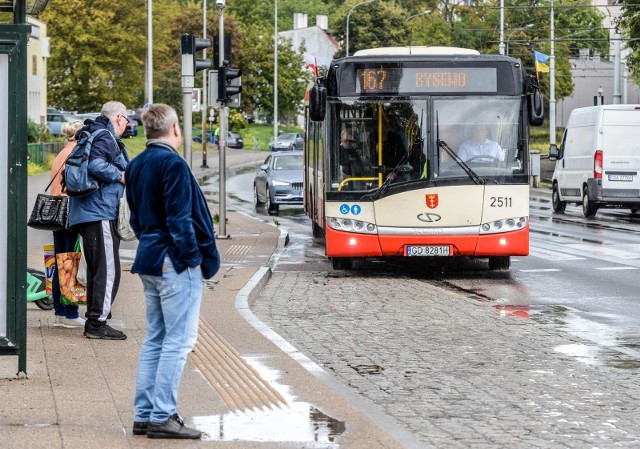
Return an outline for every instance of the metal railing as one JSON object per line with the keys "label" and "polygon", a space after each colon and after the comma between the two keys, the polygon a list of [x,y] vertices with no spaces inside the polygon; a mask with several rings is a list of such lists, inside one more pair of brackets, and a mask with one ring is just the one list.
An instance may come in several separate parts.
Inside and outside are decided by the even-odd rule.
{"label": "metal railing", "polygon": [[29,160],[36,164],[43,165],[47,159],[47,155],[55,156],[61,151],[65,144],[65,142],[43,142],[41,143],[32,143],[28,144],[28,150]]}

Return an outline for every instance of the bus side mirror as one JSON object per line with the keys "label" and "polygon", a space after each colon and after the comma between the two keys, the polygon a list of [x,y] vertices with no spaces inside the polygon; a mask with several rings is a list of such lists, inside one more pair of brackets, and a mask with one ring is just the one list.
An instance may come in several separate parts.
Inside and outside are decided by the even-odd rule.
{"label": "bus side mirror", "polygon": [[325,117],[326,109],[326,98],[327,100],[326,87],[321,84],[321,80],[318,80],[314,85],[310,91],[309,96],[309,115],[312,121],[323,121]]}
{"label": "bus side mirror", "polygon": [[527,95],[528,99],[529,118],[529,124],[532,126],[539,126],[543,124],[544,120],[544,100],[543,96],[537,88],[534,92]]}

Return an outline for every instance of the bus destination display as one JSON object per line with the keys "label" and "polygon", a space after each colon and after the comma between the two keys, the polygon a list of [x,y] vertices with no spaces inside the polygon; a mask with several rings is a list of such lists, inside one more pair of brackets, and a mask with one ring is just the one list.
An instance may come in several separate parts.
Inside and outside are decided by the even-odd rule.
{"label": "bus destination display", "polygon": [[466,92],[485,93],[495,93],[497,89],[497,68],[477,67],[455,68],[421,68],[406,67],[402,68],[374,68],[356,69],[356,94],[375,94],[388,93],[392,94],[415,93],[462,93]]}

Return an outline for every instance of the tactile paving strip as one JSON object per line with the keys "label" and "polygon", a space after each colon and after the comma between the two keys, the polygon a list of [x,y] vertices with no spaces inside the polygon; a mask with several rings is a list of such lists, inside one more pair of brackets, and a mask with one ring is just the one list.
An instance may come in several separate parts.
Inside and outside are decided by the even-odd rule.
{"label": "tactile paving strip", "polygon": [[219,394],[231,411],[238,411],[256,408],[272,408],[286,405],[286,401],[279,392],[260,376],[230,344],[205,321],[200,320],[199,334],[196,349],[190,355],[194,363],[206,379]]}

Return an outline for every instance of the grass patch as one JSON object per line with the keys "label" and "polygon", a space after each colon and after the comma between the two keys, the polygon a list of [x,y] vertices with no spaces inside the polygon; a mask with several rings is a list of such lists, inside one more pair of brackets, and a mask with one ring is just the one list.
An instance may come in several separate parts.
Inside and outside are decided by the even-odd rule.
{"label": "grass patch", "polygon": [[[542,126],[534,127],[530,127],[530,133],[529,150],[539,150],[541,155],[548,155],[550,143],[550,133],[548,120]],[[556,145],[560,145],[564,129],[562,128],[556,128]]]}
{"label": "grass patch", "polygon": [[[265,124],[249,124],[245,129],[234,130],[242,135],[244,142],[244,149],[252,150],[257,149],[260,151],[268,151],[270,140],[273,135],[273,125]],[[281,126],[278,128],[284,132],[292,132],[301,133],[304,131],[300,128],[291,126]],[[193,128],[193,135],[196,136],[201,135],[201,127]]]}

